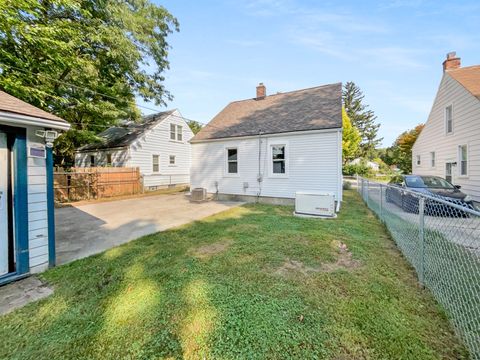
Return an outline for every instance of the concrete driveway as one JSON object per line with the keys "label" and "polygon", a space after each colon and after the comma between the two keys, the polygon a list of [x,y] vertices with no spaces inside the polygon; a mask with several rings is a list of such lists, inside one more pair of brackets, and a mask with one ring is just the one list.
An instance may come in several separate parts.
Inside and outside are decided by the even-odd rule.
{"label": "concrete driveway", "polygon": [[143,236],[191,222],[240,205],[238,202],[212,201],[197,204],[189,202],[184,194],[174,194],[172,195],[160,195],[131,199],[75,206],[56,209],[56,248],[57,264],[62,264],[94,254]]}

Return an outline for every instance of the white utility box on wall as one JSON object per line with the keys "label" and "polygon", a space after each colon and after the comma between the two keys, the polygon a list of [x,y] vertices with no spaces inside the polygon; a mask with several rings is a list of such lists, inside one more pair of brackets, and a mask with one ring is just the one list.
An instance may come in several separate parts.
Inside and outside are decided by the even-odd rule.
{"label": "white utility box on wall", "polygon": [[332,218],[336,216],[335,209],[335,197],[333,193],[326,192],[310,191],[297,191],[295,201],[295,215],[302,215],[320,217],[325,217]]}

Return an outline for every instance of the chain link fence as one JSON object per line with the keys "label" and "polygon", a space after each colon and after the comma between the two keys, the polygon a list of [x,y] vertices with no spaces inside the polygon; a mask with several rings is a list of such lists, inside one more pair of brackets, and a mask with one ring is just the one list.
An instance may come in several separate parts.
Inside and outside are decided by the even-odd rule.
{"label": "chain link fence", "polygon": [[375,212],[390,232],[397,245],[416,271],[421,284],[430,289],[434,296],[448,314],[457,334],[462,338],[469,349],[473,359],[480,359],[480,212],[462,201],[455,201],[449,198],[418,193],[402,187],[378,183],[358,176],[357,181],[357,189],[369,208]]}

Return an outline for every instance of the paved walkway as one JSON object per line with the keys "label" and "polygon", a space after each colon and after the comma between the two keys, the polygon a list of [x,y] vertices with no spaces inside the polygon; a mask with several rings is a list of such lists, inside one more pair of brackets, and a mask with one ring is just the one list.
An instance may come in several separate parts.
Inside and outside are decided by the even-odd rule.
{"label": "paved walkway", "polygon": [[53,293],[53,289],[50,288],[43,283],[37,278],[32,276],[4,286],[0,287],[0,315],[6,314],[14,310],[14,309],[22,307],[28,303],[34,301],[39,300],[48,296]]}
{"label": "paved walkway", "polygon": [[242,204],[237,202],[213,201],[201,203],[190,203],[185,194],[172,194],[170,195],[160,195],[138,198],[68,207],[56,209],[56,250],[57,264],[64,264],[108,249],[130,241],[139,237],[164,230],[197,220]]}

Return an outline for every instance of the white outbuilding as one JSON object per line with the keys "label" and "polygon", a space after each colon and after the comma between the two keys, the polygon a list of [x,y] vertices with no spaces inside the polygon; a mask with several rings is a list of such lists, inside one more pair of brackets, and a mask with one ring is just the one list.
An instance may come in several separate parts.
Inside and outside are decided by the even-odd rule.
{"label": "white outbuilding", "polygon": [[70,125],[62,119],[18,99],[0,90],[0,284],[6,283],[28,275],[28,274],[42,271],[55,264],[55,238],[53,180],[53,164],[52,143],[59,131],[69,129]]}

